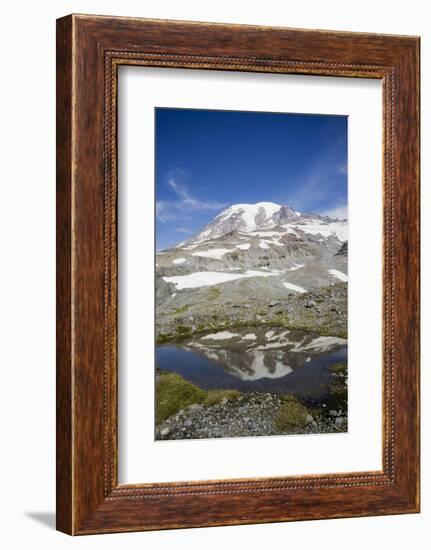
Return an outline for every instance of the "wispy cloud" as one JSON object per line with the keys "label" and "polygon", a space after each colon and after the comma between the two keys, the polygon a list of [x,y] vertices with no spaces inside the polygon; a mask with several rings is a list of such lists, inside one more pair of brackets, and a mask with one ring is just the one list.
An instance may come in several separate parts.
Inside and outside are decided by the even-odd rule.
{"label": "wispy cloud", "polygon": [[347,219],[348,217],[348,209],[346,204],[343,204],[327,210],[322,212],[322,215],[325,215],[333,219],[337,218],[340,219]]}
{"label": "wispy cloud", "polygon": [[[336,161],[338,149],[338,143],[328,150],[314,163],[311,166],[306,174],[296,181],[290,181],[288,187],[292,190],[283,202],[302,212],[321,212],[322,208],[318,208],[324,206],[328,207],[328,197],[336,195],[340,187],[340,175],[347,175],[347,165],[345,162],[341,163]],[[337,208],[341,208],[342,204],[336,203]]]}
{"label": "wispy cloud", "polygon": [[175,178],[172,177],[167,180],[167,185],[178,198],[175,200],[162,200],[156,202],[156,214],[159,221],[164,222],[177,220],[182,218],[185,211],[186,212],[212,210],[219,210],[227,206],[227,204],[212,200],[204,200],[193,196],[185,185],[178,182]]}
{"label": "wispy cloud", "polygon": [[175,230],[173,231],[180,233],[189,234],[193,233],[193,230],[190,229],[185,227],[177,227],[173,229]]}
{"label": "wispy cloud", "polygon": [[337,165],[336,166],[336,171],[338,174],[347,175],[347,163],[341,163]]}

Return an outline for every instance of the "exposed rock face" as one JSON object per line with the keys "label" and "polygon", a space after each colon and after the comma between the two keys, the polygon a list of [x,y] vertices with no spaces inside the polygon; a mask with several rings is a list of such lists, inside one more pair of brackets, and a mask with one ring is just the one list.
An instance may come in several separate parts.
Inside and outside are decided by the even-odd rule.
{"label": "exposed rock face", "polygon": [[224,210],[208,224],[192,239],[186,243],[205,240],[210,240],[221,236],[236,230],[248,232],[263,227],[270,227],[279,223],[283,223],[295,219],[299,219],[299,216],[289,207],[284,207],[273,203],[264,202],[255,204],[243,204],[233,205]]}
{"label": "exposed rock face", "polygon": [[348,243],[347,241],[343,243],[343,244],[339,250],[336,254],[336,256],[343,256],[347,257],[348,253]]}
{"label": "exposed rock face", "polygon": [[156,286],[157,290],[156,295],[156,305],[159,306],[171,298],[171,297],[175,292],[175,286],[171,284],[164,281],[162,277],[158,276],[156,278]]}

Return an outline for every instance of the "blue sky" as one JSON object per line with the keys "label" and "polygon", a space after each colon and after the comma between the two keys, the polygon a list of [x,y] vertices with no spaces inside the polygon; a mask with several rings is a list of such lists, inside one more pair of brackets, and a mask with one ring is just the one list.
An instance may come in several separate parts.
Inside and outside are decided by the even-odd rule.
{"label": "blue sky", "polygon": [[198,231],[224,208],[232,204],[268,201],[290,206],[299,211],[320,213],[347,218],[347,117],[339,116],[184,109],[156,108],[156,248],[161,250],[188,238]]}

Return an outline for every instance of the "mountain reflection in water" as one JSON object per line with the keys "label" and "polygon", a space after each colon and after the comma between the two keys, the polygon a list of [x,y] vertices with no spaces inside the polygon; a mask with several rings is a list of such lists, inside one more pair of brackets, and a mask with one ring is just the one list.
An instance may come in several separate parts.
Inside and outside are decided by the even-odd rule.
{"label": "mountain reflection in water", "polygon": [[327,367],[333,364],[347,361],[347,340],[335,337],[318,336],[314,333],[268,327],[231,329],[203,336],[196,336],[182,341],[174,345],[165,344],[156,348],[156,364],[160,369],[177,372],[186,379],[205,389],[223,389],[230,388],[242,391],[259,391],[275,393],[293,393],[303,398],[318,399],[328,394],[332,374]]}

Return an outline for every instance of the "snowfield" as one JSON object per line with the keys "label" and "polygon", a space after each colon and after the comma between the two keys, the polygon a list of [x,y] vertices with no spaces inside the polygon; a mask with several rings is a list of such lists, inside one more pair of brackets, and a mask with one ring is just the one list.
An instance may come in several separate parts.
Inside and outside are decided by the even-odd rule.
{"label": "snowfield", "polygon": [[343,282],[347,282],[348,280],[348,276],[342,272],[338,270],[334,269],[329,269],[328,271],[329,273]]}
{"label": "snowfield", "polygon": [[283,285],[290,290],[292,290],[298,292],[303,293],[307,292],[307,290],[297,285],[291,284],[293,283],[283,282]]}
{"label": "snowfield", "polygon": [[280,274],[277,272],[273,273],[267,272],[249,270],[244,273],[233,273],[209,271],[201,272],[195,272],[188,275],[175,276],[167,277],[163,277],[163,280],[168,283],[173,283],[176,287],[177,290],[215,285],[243,278],[254,277],[267,277]]}
{"label": "snowfield", "polygon": [[287,271],[294,271],[299,269],[305,266],[303,265],[305,264],[297,264],[295,263],[292,267],[288,268],[287,267]]}
{"label": "snowfield", "polygon": [[221,259],[226,253],[231,252],[231,249],[226,249],[218,248],[220,249],[215,248],[215,249],[206,250],[206,251],[193,252],[191,256],[196,256],[200,257],[216,259]]}
{"label": "snowfield", "polygon": [[292,228],[314,235],[321,235],[326,238],[330,237],[331,235],[335,235],[342,243],[348,240],[348,224],[346,221],[326,223],[318,219],[313,219],[309,220],[306,220],[299,223],[291,223],[286,226]]}
{"label": "snowfield", "polygon": [[283,233],[279,231],[264,231],[260,230],[262,231],[255,231],[251,232],[251,236],[268,237],[272,237],[276,236],[280,237]]}

